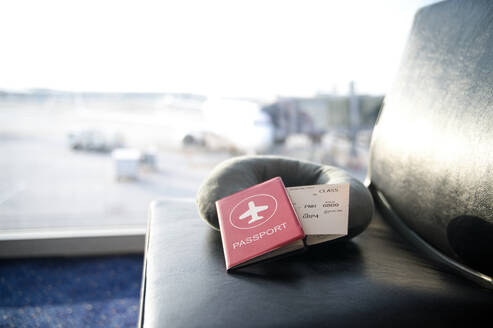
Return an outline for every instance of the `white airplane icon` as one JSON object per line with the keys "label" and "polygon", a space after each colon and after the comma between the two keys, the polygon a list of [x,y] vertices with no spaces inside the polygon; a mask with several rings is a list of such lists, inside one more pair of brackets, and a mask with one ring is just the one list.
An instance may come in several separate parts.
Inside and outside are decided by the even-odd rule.
{"label": "white airplane icon", "polygon": [[267,209],[268,209],[268,205],[262,206],[255,206],[255,202],[251,201],[249,202],[248,203],[249,209],[244,213],[240,215],[239,219],[241,220],[251,216],[253,218],[249,220],[248,224],[250,224],[256,221],[263,219],[263,216],[259,216],[258,213]]}

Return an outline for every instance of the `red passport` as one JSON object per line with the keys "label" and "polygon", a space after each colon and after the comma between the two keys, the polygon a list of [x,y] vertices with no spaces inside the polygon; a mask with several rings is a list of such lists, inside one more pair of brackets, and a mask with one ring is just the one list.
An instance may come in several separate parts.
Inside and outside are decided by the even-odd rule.
{"label": "red passport", "polygon": [[302,240],[305,235],[280,176],[272,179],[221,199],[216,202],[220,228],[227,270],[239,267],[305,247]]}

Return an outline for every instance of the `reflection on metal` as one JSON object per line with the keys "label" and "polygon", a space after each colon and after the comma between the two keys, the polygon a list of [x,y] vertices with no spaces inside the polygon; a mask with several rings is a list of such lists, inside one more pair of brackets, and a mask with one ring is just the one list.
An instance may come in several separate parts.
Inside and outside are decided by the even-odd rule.
{"label": "reflection on metal", "polygon": [[456,261],[438,250],[428,243],[409,227],[404,222],[395,212],[390,204],[385,197],[382,192],[377,189],[374,184],[370,184],[370,189],[377,206],[382,213],[383,218],[407,240],[426,256],[443,266],[484,287],[489,289],[493,289],[493,278]]}

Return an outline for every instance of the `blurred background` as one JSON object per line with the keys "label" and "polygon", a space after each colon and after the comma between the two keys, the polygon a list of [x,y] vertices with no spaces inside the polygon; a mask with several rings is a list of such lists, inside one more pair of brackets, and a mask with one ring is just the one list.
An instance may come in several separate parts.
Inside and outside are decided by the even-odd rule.
{"label": "blurred background", "polygon": [[145,229],[148,205],[154,199],[170,197],[193,197],[201,181],[216,164],[225,159],[244,154],[277,154],[343,167],[362,180],[365,176],[371,132],[381,107],[384,94],[391,84],[416,10],[435,1],[215,1],[4,1],[0,8],[0,237],[37,231],[61,231],[81,229]]}
{"label": "blurred background", "polygon": [[[152,200],[166,198],[193,198],[200,183],[215,165],[228,158],[245,154],[276,154],[343,167],[360,180],[365,178],[370,138],[385,94],[392,82],[416,11],[434,0],[255,1],[141,1],[5,0],[0,6],[0,327],[135,327],[138,318],[139,298],[148,207]],[[86,255],[129,253],[136,255],[91,256]]]}

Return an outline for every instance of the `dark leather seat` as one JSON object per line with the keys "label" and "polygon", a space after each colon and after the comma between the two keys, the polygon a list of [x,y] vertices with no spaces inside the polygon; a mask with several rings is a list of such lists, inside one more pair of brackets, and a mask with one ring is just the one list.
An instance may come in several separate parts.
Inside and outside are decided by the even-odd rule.
{"label": "dark leather seat", "polygon": [[[471,325],[476,322],[491,323],[490,311],[493,307],[492,291],[461,277],[457,272],[487,287],[491,286],[490,270],[492,261],[491,226],[493,219],[493,128],[493,72],[493,1],[446,1],[421,9],[416,16],[396,84],[388,96],[372,140],[370,167],[370,187],[378,206],[373,219],[366,231],[350,241],[312,247],[304,253],[273,261],[258,263],[229,274],[225,270],[220,235],[201,222],[193,202],[166,201],[154,203],[150,214],[141,304],[141,325],[147,327],[288,327],[310,326],[363,327],[398,326],[402,327]],[[383,221],[382,216],[405,236],[406,240]]]}
{"label": "dark leather seat", "polygon": [[140,325],[144,327],[369,327],[418,327],[424,324],[437,327],[451,327],[463,323],[468,326],[475,320],[490,320],[490,311],[493,307],[493,293],[439,267],[421,256],[385,223],[377,212],[366,231],[350,241],[312,247],[305,252],[269,262],[263,262],[226,274],[220,234],[203,223],[199,217],[193,201],[161,201],[153,204],[149,224],[142,294]]}

